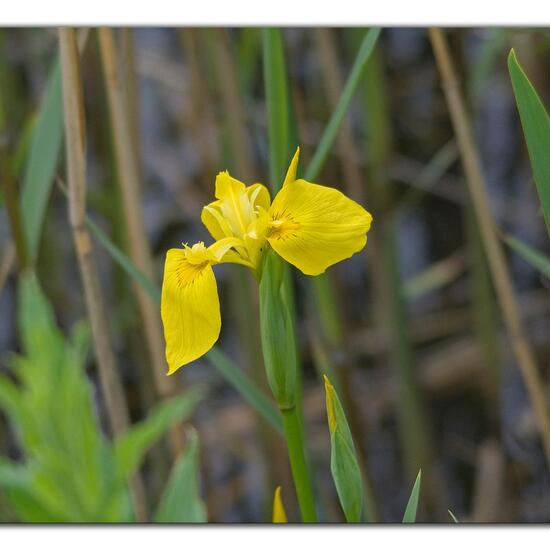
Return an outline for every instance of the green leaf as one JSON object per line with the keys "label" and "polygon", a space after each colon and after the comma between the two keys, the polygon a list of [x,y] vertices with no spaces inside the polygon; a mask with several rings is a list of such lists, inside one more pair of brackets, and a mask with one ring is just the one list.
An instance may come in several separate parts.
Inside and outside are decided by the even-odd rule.
{"label": "green leaf", "polygon": [[203,523],[207,521],[205,506],[200,497],[199,484],[199,440],[195,430],[189,430],[187,440],[187,446],[185,452],[174,465],[153,521],[160,523]]}
{"label": "green leaf", "polygon": [[97,240],[126,273],[144,289],[153,301],[160,303],[161,293],[158,287],[133,263],[123,251],[112,242],[104,231],[88,216],[86,218],[86,225]]}
{"label": "green leaf", "polygon": [[509,235],[504,235],[504,241],[527,262],[534,268],[547,278],[550,278],[550,258],[516,238]]}
{"label": "green leaf", "polygon": [[418,474],[411,493],[403,518],[403,523],[415,523],[421,486],[421,469]]}
{"label": "green leaf", "polygon": [[29,153],[24,172],[21,193],[21,213],[29,252],[32,262],[36,259],[46,210],[52,187],[63,138],[63,116],[60,66],[57,59],[49,77],[46,89],[32,135]]}
{"label": "green leaf", "polygon": [[328,420],[331,442],[331,471],[341,505],[348,523],[357,523],[361,521],[362,511],[365,498],[363,492],[363,482],[354,444],[346,417],[337,393],[325,374],[324,378],[325,382],[326,402]]}
{"label": "green leaf", "polygon": [[269,139],[270,177],[271,189],[275,194],[283,184],[284,172],[290,159],[289,137],[288,89],[283,44],[280,29],[274,28],[263,29],[263,60]]}
{"label": "green leaf", "polygon": [[[213,347],[206,355],[207,359],[240,394],[245,400],[263,416],[265,420],[273,426],[282,435],[282,421],[279,411],[268,397],[217,347]],[[113,243],[109,238],[88,216],[85,222],[98,241],[127,274],[131,278],[141,286],[155,302],[160,303],[160,290],[133,263],[124,252]]]}
{"label": "green leaf", "polygon": [[319,174],[325,162],[326,158],[334,143],[341,123],[348,110],[354,95],[360,82],[366,65],[373,51],[381,31],[380,28],[373,27],[367,31],[361,44],[357,55],[341,96],[316,149],[314,156],[309,164],[305,174],[305,180],[314,181]]}
{"label": "green leaf", "polygon": [[239,393],[275,430],[281,434],[283,433],[283,427],[281,415],[271,399],[269,398],[230,360],[218,348],[214,347],[206,354],[208,360]]}
{"label": "green leaf", "polygon": [[194,387],[193,392],[164,401],[144,420],[133,426],[126,432],[117,438],[114,445],[116,467],[119,479],[129,480],[138,468],[147,450],[175,423],[189,416],[197,404],[203,397],[204,391],[198,387]]}
{"label": "green leaf", "polygon": [[548,232],[550,236],[550,159],[548,153],[550,149],[550,119],[535,89],[522,69],[517,60],[514,50],[512,49],[508,57],[508,66],[518,109],[526,141],[534,177],[543,211]]}

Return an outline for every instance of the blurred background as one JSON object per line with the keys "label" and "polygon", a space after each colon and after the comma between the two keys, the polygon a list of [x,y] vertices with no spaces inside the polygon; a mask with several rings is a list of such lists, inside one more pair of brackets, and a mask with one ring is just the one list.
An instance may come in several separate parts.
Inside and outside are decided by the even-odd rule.
{"label": "blurred background", "polygon": [[[336,187],[363,204],[375,216],[366,250],[330,269],[327,276],[317,283],[293,270],[304,399],[305,426],[320,516],[324,522],[343,521],[330,471],[330,447],[321,374],[326,371],[339,389],[381,522],[400,521],[418,469],[424,470],[419,521],[450,523],[449,508],[460,521],[550,522],[550,477],[523,380],[510,348],[466,186],[459,155],[426,28],[385,28],[365,69],[353,100],[317,182]],[[148,245],[152,256],[150,277],[160,286],[165,253],[183,242],[212,241],[200,221],[201,207],[213,199],[215,175],[226,168],[241,181],[269,183],[269,154],[261,28],[115,29],[118,80],[124,99],[122,104],[135,160],[132,170],[142,211],[135,209],[117,158],[116,112],[110,102],[97,30],[79,33],[86,124],[88,216],[118,248],[133,256],[140,243]],[[4,169],[0,207],[0,375],[12,379],[11,357],[22,350],[16,297],[21,264],[9,211],[11,199],[22,203],[19,228],[37,224],[34,269],[63,333],[88,316],[68,216],[59,79],[55,80],[58,41],[56,29],[0,29],[0,136]],[[190,419],[200,439],[200,490],[210,522],[269,522],[274,488],[281,484],[289,519],[299,519],[283,440],[206,356],[166,379],[154,373],[164,369],[158,307],[152,317],[132,281],[93,231],[93,255],[105,301],[109,333],[131,421],[136,423],[168,395],[203,385],[207,392]],[[538,29],[456,28],[446,32],[468,106],[498,229],[546,253],[550,250],[505,62],[512,46],[546,105],[550,105],[550,32]],[[340,97],[365,29],[283,28],[282,34],[291,103],[290,139],[301,147],[301,166],[308,164]],[[232,265],[216,267],[223,323],[218,347],[269,397],[259,346],[256,287],[247,269]],[[505,249],[526,330],[548,393],[550,306],[549,281],[509,248]],[[173,461],[167,437],[151,448],[140,471],[147,500],[157,502]],[[26,460],[17,429],[4,409],[0,415],[0,453],[16,463]],[[93,352],[84,360],[96,414],[106,435],[110,429]],[[0,521],[25,520],[1,492]],[[27,181],[38,181],[46,196],[24,195]],[[35,199],[44,204],[43,220],[32,210]],[[37,145],[35,129],[47,128]]]}

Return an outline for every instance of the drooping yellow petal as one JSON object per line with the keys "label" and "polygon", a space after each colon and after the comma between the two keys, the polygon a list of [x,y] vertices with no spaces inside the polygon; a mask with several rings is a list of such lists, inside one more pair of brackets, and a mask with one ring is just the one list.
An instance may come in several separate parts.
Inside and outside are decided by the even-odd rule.
{"label": "drooping yellow petal", "polygon": [[208,351],[218,339],[221,326],[220,308],[215,277],[210,262],[192,263],[187,257],[185,249],[172,249],[167,252],[162,289],[161,304],[161,313],[166,344],[166,357],[169,369],[167,374],[171,374],[184,365],[198,358]]}
{"label": "drooping yellow petal", "polygon": [[279,485],[276,489],[274,494],[273,509],[272,523],[286,523],[288,522],[285,510],[282,502],[281,495],[281,488]]}
{"label": "drooping yellow petal", "polygon": [[317,275],[324,272],[330,266],[353,255],[364,247],[367,241],[367,234],[373,217],[360,205],[335,189],[312,183],[299,179],[285,185],[277,195],[270,208],[271,228],[268,239],[273,249],[287,261],[295,266],[307,275]]}
{"label": "drooping yellow petal", "polygon": [[283,184],[285,186],[295,181],[296,180],[298,163],[299,159],[300,149],[298,146],[297,149],[290,164],[285,177]]}

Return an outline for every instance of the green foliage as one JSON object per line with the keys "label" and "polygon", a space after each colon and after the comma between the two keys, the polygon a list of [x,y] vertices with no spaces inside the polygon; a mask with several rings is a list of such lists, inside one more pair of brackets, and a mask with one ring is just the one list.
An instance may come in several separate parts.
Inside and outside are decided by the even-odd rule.
{"label": "green foliage", "polygon": [[509,235],[504,237],[505,242],[527,262],[534,268],[547,278],[550,278],[550,258],[516,238]]}
{"label": "green foliage", "polygon": [[325,375],[326,404],[331,444],[331,471],[341,505],[348,523],[357,523],[361,521],[364,500],[362,476],[358,462],[356,450],[345,414],[339,398],[334,388]]}
{"label": "green foliage", "polygon": [[289,97],[286,68],[282,38],[280,29],[269,28],[263,30],[263,60],[269,139],[270,179],[271,190],[275,193],[279,191],[283,181],[285,171],[292,154],[289,147],[289,137],[290,133],[289,124],[288,95]]}
{"label": "green foliage", "polygon": [[174,466],[158,507],[154,520],[160,523],[203,523],[207,521],[206,510],[199,493],[199,456],[200,448],[197,433],[193,430],[188,434],[186,451],[179,459]]}
{"label": "green foliage", "polygon": [[61,91],[61,76],[59,63],[57,59],[49,76],[47,87],[33,129],[30,140],[28,157],[25,165],[21,193],[21,213],[31,261],[35,260],[37,256],[44,218],[52,187],[63,138],[63,113]]}
{"label": "green foliage", "polygon": [[185,395],[163,405],[112,445],[103,436],[95,413],[91,389],[83,369],[89,340],[87,326],[79,324],[68,340],[57,327],[52,310],[42,293],[34,274],[22,274],[18,295],[19,332],[21,336],[23,354],[12,359],[12,372],[18,383],[7,377],[0,378],[0,405],[14,427],[24,459],[20,465],[4,459],[0,462],[0,485],[6,492],[14,512],[20,521],[65,522],[125,522],[134,519],[127,485],[130,477],[138,466],[147,450],[173,422],[190,413],[198,397]]}
{"label": "green foliage", "polygon": [[535,89],[522,69],[517,60],[514,50],[511,50],[508,59],[508,66],[518,109],[520,116],[535,180],[549,235],[550,235],[550,161],[548,155],[550,148],[550,119]]}
{"label": "green foliage", "polygon": [[403,523],[416,523],[416,518],[419,498],[421,485],[421,470],[419,470],[418,474],[416,479],[408,502],[406,508],[403,518]]}
{"label": "green foliage", "polygon": [[119,477],[123,479],[128,479],[135,473],[146,450],[164,433],[168,430],[170,426],[182,418],[187,418],[203,396],[204,391],[194,386],[192,394],[187,393],[185,397],[176,397],[161,403],[146,419],[130,428],[127,432],[118,437],[114,445],[115,460]]}

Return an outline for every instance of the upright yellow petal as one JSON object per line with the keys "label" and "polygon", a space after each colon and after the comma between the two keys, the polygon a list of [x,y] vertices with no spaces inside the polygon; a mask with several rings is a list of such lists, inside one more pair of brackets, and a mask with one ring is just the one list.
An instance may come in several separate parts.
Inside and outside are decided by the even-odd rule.
{"label": "upright yellow petal", "polygon": [[161,310],[166,346],[166,357],[169,369],[167,374],[171,374],[181,367],[205,354],[218,339],[221,327],[220,308],[215,277],[210,263],[206,261],[197,264],[189,262],[184,249],[172,249],[167,252],[162,289]]}
{"label": "upright yellow petal", "polygon": [[281,488],[282,487],[278,486],[275,491],[274,495],[273,508],[273,512],[272,523],[286,523],[288,522],[285,510],[282,502],[281,495]]}
{"label": "upright yellow petal", "polygon": [[271,219],[271,229],[267,239],[276,252],[307,275],[317,275],[324,272],[330,266],[353,255],[364,247],[367,241],[367,234],[373,218],[364,208],[335,189],[312,183],[299,179],[284,186],[275,198],[269,211]]}
{"label": "upright yellow petal", "polygon": [[223,217],[219,208],[219,204],[221,201],[217,200],[203,207],[201,214],[201,220],[213,238],[216,240],[231,236],[233,234],[228,221]]}
{"label": "upright yellow petal", "polygon": [[299,146],[297,149],[287,171],[283,184],[285,186],[295,181],[297,176],[297,170],[299,158],[300,150]]}

